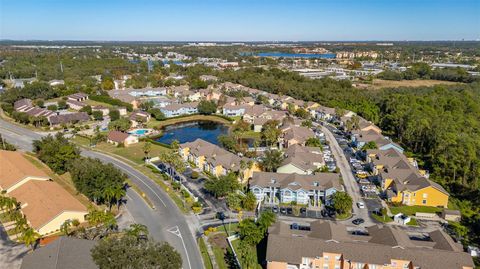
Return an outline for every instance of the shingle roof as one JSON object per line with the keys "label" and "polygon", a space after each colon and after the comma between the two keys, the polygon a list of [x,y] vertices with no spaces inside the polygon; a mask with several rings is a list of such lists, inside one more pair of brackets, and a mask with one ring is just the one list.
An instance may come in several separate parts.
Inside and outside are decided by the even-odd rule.
{"label": "shingle roof", "polygon": [[35,269],[39,268],[46,269],[75,269],[79,268],[86,269],[94,269],[98,268],[92,259],[90,251],[95,246],[95,241],[63,236],[46,246],[40,248],[35,251],[28,254],[23,258],[21,269]]}
{"label": "shingle roof", "polygon": [[35,166],[23,156],[21,152],[15,151],[10,151],[0,150],[0,162],[1,166],[0,173],[0,188],[5,190],[20,182],[22,180],[27,177],[31,177],[44,179],[48,179],[49,177],[46,173],[39,169]]}
{"label": "shingle roof", "polygon": [[254,186],[267,187],[272,186],[280,188],[288,188],[292,190],[296,190],[300,189],[307,190],[323,190],[327,189],[334,188],[338,190],[342,190],[342,187],[340,183],[339,175],[334,173],[318,173],[314,175],[302,175],[294,173],[292,174],[279,173],[267,172],[254,172],[252,178],[250,182],[250,186]]}
{"label": "shingle roof", "polygon": [[318,168],[319,164],[323,164],[324,162],[323,157],[319,148],[311,147],[304,147],[296,144],[289,147],[285,152],[285,156],[286,158],[282,161],[281,166],[289,164],[296,166],[296,167],[305,171],[310,170],[312,171]]}
{"label": "shingle roof", "polygon": [[122,143],[130,136],[128,135],[130,134],[119,131],[110,131],[108,134],[107,139],[118,143]]}
{"label": "shingle roof", "polygon": [[19,187],[10,192],[10,196],[15,197],[22,205],[22,211],[33,228],[39,229],[62,213],[67,211],[82,212],[88,213],[86,207],[55,182],[49,181],[32,180],[23,184]]}
{"label": "shingle roof", "polygon": [[457,251],[445,250],[443,245],[448,244],[448,238],[434,234],[431,244],[425,244],[425,242],[410,240],[407,234],[398,228],[387,226],[369,228],[369,236],[354,236],[346,233],[343,225],[333,222],[325,224],[326,221],[320,220],[312,223],[310,232],[289,229],[289,226],[278,222],[269,229],[266,259],[270,261],[284,262],[295,265],[302,264],[302,257],[313,258],[323,256],[323,252],[341,254],[344,260],[367,264],[375,264],[379,265],[390,264],[392,259],[406,260],[423,269],[447,269],[462,268],[462,266],[473,267],[473,262],[468,253]]}

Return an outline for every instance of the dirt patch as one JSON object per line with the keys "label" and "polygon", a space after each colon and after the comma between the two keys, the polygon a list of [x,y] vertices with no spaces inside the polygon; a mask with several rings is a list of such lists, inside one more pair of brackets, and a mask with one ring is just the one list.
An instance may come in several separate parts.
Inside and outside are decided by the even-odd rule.
{"label": "dirt patch", "polygon": [[209,240],[210,244],[217,246],[223,249],[227,249],[228,245],[226,237],[226,235],[224,234],[218,233],[220,234],[214,234],[209,237]]}
{"label": "dirt patch", "polygon": [[388,80],[374,79],[371,84],[357,84],[357,88],[377,89],[386,88],[411,87],[426,87],[438,85],[449,85],[458,84],[460,83],[454,82],[434,80],[419,80],[421,79],[413,80],[406,80],[398,81]]}

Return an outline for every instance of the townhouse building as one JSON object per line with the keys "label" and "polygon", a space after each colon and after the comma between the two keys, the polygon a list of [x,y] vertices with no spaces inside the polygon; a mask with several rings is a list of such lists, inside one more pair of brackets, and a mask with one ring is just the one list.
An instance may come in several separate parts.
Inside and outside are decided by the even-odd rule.
{"label": "townhouse building", "polygon": [[280,128],[281,132],[282,146],[286,148],[296,144],[302,145],[304,146],[307,139],[310,138],[315,137],[314,133],[311,129],[307,127],[299,126],[295,125],[295,123],[289,123],[285,124]]}
{"label": "townhouse building", "polygon": [[388,201],[400,203],[407,205],[434,206],[435,207],[447,207],[448,204],[449,194],[444,188],[426,177],[426,172],[419,170],[416,166],[416,161],[410,160],[400,152],[394,149],[386,150],[367,150],[367,159],[388,200]]}
{"label": "townhouse building", "polygon": [[238,156],[218,146],[201,139],[197,139],[194,141],[180,144],[180,148],[179,153],[184,160],[193,163],[197,167],[215,176],[225,175],[231,172],[237,173],[242,184],[252,177],[254,171],[260,171],[259,165],[255,161],[248,158]]}
{"label": "townhouse building", "polygon": [[338,191],[343,191],[343,187],[340,183],[340,178],[338,174],[332,173],[319,173],[312,175],[302,175],[294,173],[289,174],[268,172],[254,172],[252,178],[249,182],[249,188],[254,194],[258,202],[269,204],[289,203],[294,202],[300,205],[305,205],[317,207],[323,202],[329,205],[331,195]]}
{"label": "townhouse building", "polygon": [[292,226],[284,222],[278,222],[269,228],[267,242],[266,269],[414,269],[474,269],[474,264],[470,255],[464,251],[460,244],[454,242],[451,237],[440,230],[435,230],[427,234],[423,240],[416,240],[399,227],[393,226],[372,226],[367,228],[367,232],[362,235],[355,235],[348,232],[345,225],[330,221],[317,220],[313,222],[305,229],[292,229]]}
{"label": "townhouse building", "polygon": [[280,165],[277,169],[277,172],[282,173],[287,173],[291,174],[293,173],[307,175],[313,174],[317,170],[325,165],[323,154],[320,148],[314,147],[307,147],[296,144],[286,149],[284,156],[285,157]]}
{"label": "townhouse building", "polygon": [[191,103],[171,104],[159,109],[164,113],[164,114],[167,118],[179,116],[184,115],[188,115],[198,113],[198,102],[189,102]]}

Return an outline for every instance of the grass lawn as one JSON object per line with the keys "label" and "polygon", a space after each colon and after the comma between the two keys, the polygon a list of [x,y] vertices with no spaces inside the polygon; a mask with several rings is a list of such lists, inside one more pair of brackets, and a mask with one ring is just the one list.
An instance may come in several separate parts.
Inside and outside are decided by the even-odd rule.
{"label": "grass lawn", "polygon": [[409,216],[414,216],[416,212],[429,213],[438,213],[442,211],[442,208],[423,206],[397,206],[399,207],[394,206],[390,206],[391,213],[394,215],[399,214],[397,213],[402,213]]}
{"label": "grass lawn", "polygon": [[227,125],[231,125],[230,121],[220,117],[212,115],[192,115],[192,116],[176,118],[171,119],[167,119],[163,121],[158,121],[153,119],[148,122],[147,125],[148,128],[161,128],[165,126],[183,122],[194,121],[199,120],[212,121],[219,122]]}
{"label": "grass lawn", "polygon": [[105,103],[92,100],[88,99],[83,102],[93,107],[94,106],[102,106],[108,108],[110,108],[115,107],[113,105]]}
{"label": "grass lawn", "polygon": [[198,240],[198,244],[201,254],[203,260],[204,266],[207,269],[213,269],[213,266],[208,253],[206,245],[202,237],[201,236]]}
{"label": "grass lawn", "polygon": [[344,214],[337,214],[336,216],[336,220],[344,220],[349,218],[353,215],[349,212],[348,212]]}
{"label": "grass lawn", "polygon": [[418,225],[417,220],[418,219],[412,218],[411,218],[410,222],[407,223],[407,225],[412,226],[417,226]]}
{"label": "grass lawn", "polygon": [[[95,149],[106,152],[121,156],[137,164],[143,164],[145,155],[143,149],[146,142],[141,142],[131,145],[127,147],[118,147],[111,144],[105,142],[101,142],[96,145]],[[158,156],[162,152],[172,150],[165,147],[158,145],[152,143],[151,146],[150,157]],[[87,138],[76,136],[74,139],[75,142],[83,146],[89,146],[90,142]]]}
{"label": "grass lawn", "polygon": [[383,223],[387,223],[392,221],[394,220],[390,217],[385,215],[386,216],[380,216],[374,213],[371,213],[372,218],[373,218],[377,221]]}

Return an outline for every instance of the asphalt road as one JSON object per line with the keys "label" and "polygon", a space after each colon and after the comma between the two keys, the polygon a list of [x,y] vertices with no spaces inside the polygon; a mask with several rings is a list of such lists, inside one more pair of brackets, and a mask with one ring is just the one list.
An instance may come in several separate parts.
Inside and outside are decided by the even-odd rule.
{"label": "asphalt road", "polygon": [[358,202],[363,202],[361,195],[360,189],[354,177],[349,163],[345,156],[344,152],[341,148],[330,130],[324,126],[321,126],[322,130],[325,134],[326,138],[329,142],[331,149],[336,161],[336,165],[340,170],[345,187],[348,194],[352,197],[353,201],[353,219],[357,218],[361,218],[366,221],[360,226],[366,227],[374,225],[375,223],[370,216],[367,208],[361,209],[355,204]]}
{"label": "asphalt road", "polygon": [[[111,163],[128,175],[132,182],[138,186],[150,199],[156,208],[152,210],[137,193],[131,190],[127,191],[127,202],[126,207],[136,222],[147,226],[152,237],[158,241],[168,241],[182,256],[183,264],[183,268],[190,269],[203,268],[203,264],[194,234],[195,226],[191,222],[177,207],[169,197],[158,185],[138,171],[126,163],[108,155],[97,152],[82,149],[82,155],[88,157],[97,158],[106,163]],[[15,145],[19,148],[26,150],[32,150],[31,141],[38,139],[47,134],[34,132],[0,119],[0,132],[7,141]],[[188,222],[193,225],[188,226]]]}

